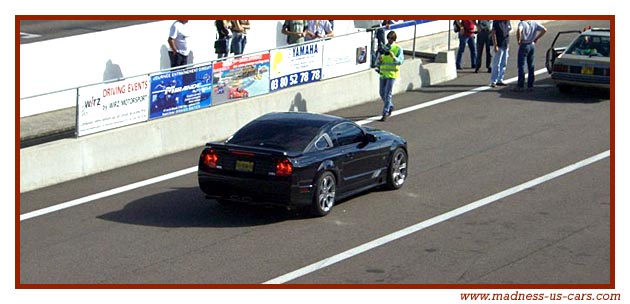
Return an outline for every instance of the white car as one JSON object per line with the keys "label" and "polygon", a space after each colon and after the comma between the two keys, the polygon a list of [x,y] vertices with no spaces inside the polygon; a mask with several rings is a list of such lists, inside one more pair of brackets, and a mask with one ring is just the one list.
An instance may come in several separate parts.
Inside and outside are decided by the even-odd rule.
{"label": "white car", "polygon": [[[610,89],[610,29],[606,28],[594,28],[583,31],[567,31],[558,33],[546,55],[546,67],[552,79],[562,93],[570,92],[575,86],[600,88],[605,89]],[[568,47],[555,47],[556,42],[561,35],[579,33],[579,34],[571,43]]]}

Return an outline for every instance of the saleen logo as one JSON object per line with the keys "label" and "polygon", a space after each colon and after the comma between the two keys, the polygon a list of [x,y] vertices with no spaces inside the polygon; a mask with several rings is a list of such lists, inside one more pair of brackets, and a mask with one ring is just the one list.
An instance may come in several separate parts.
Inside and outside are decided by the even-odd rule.
{"label": "saleen logo", "polygon": [[198,88],[200,85],[200,83],[193,83],[195,84],[186,85],[182,87],[177,87],[173,86],[165,88],[166,92],[167,93],[179,93],[182,91],[186,91]]}
{"label": "saleen logo", "polygon": [[100,98],[96,98],[92,97],[91,100],[85,101],[85,108],[88,108],[96,106],[100,106]]}

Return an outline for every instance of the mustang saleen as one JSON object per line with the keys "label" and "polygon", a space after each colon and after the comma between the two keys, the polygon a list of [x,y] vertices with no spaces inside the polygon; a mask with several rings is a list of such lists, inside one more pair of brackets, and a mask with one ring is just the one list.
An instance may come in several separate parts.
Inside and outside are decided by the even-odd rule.
{"label": "mustang saleen", "polygon": [[309,207],[315,216],[323,216],[329,213],[335,201],[377,186],[383,185],[390,189],[397,189],[403,186],[406,179],[408,158],[406,141],[400,137],[388,132],[360,126],[348,119],[327,115],[300,112],[268,113],[245,125],[223,143],[207,143],[200,156],[198,168],[198,179],[201,190],[210,198],[215,199],[220,203],[259,203],[285,206],[289,208]]}

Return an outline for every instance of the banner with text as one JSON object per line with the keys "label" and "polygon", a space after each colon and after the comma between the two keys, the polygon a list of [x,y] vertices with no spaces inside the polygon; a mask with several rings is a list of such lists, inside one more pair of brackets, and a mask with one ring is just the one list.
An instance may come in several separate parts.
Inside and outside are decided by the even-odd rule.
{"label": "banner with text", "polygon": [[313,42],[314,43],[301,44],[286,48],[274,50],[270,52],[271,67],[270,76],[270,91],[274,91],[321,80],[323,49],[323,41]]}
{"label": "banner with text", "polygon": [[259,54],[247,55],[235,58],[229,58],[224,60],[218,61],[213,64],[213,77],[212,104],[215,105],[227,102],[236,99],[244,98],[261,95],[269,93],[269,71],[270,65],[269,56],[269,52]]}
{"label": "banner with text", "polygon": [[148,76],[140,76],[120,81],[100,84],[91,86],[81,87],[78,91],[79,96],[78,102],[77,135],[82,136],[131,124],[148,120],[149,88],[149,80]]}
{"label": "banner with text", "polygon": [[366,70],[370,68],[369,47],[371,43],[371,34],[368,32],[363,32],[350,35],[341,36],[337,37],[333,40],[328,40],[324,42],[323,60],[322,75],[322,79],[326,79],[354,73]]}
{"label": "banner with text", "polygon": [[212,64],[177,70],[169,71],[164,73],[154,74],[150,76],[150,85],[151,87],[150,96],[149,119],[153,119],[186,112],[210,106],[212,103],[211,95],[212,87]]}

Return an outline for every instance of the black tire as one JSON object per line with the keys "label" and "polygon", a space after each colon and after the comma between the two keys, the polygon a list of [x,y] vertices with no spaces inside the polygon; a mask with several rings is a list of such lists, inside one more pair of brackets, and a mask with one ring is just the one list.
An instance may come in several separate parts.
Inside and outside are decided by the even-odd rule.
{"label": "black tire", "polygon": [[318,178],[316,184],[315,191],[313,197],[311,208],[313,215],[318,216],[324,216],[328,214],[331,210],[335,202],[336,186],[336,180],[334,175],[328,171],[324,171]]}
{"label": "black tire", "polygon": [[388,169],[387,178],[387,188],[393,190],[401,188],[406,180],[407,174],[408,174],[407,167],[407,154],[403,148],[397,148],[392,154],[392,155]]}
{"label": "black tire", "polygon": [[573,88],[569,85],[562,85],[560,84],[556,86],[558,87],[558,88],[561,93],[566,94],[571,93]]}
{"label": "black tire", "polygon": [[234,202],[222,199],[216,199],[216,202],[223,207],[230,208],[231,208],[235,206],[235,203]]}

